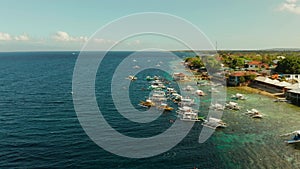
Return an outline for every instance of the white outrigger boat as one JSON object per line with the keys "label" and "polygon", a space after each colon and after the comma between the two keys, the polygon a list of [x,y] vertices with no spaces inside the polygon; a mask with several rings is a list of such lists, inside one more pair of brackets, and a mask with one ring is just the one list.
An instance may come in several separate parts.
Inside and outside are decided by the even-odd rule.
{"label": "white outrigger boat", "polygon": [[166,101],[167,100],[166,95],[164,91],[154,90],[152,94],[149,99],[155,102],[156,102],[159,101],[157,102]]}
{"label": "white outrigger boat", "polygon": [[205,96],[205,93],[201,90],[196,90],[196,92],[195,93],[199,96]]}
{"label": "white outrigger boat", "polygon": [[203,126],[214,129],[219,128],[223,128],[227,127],[226,123],[225,123],[220,119],[209,117],[207,121],[206,119],[202,124]]}
{"label": "white outrigger boat", "polygon": [[191,86],[189,85],[184,88],[183,89],[183,90],[188,91],[194,91],[195,89]]}
{"label": "white outrigger boat", "polygon": [[198,111],[192,108],[187,106],[182,106],[184,107],[179,107],[177,111],[176,112],[178,115],[180,119],[180,120],[187,121],[200,121],[200,119],[198,117]]}
{"label": "white outrigger boat", "polygon": [[287,102],[289,101],[285,98],[278,98],[273,101],[275,102]]}
{"label": "white outrigger boat", "polygon": [[300,130],[299,130],[289,133],[281,135],[282,136],[291,136],[293,137],[289,140],[286,140],[285,143],[290,144],[300,143]]}
{"label": "white outrigger boat", "polygon": [[152,80],[151,87],[150,85],[149,89],[154,90],[159,90],[164,89],[167,87],[163,84],[164,83],[159,80],[154,80],[153,82]]}
{"label": "white outrigger boat", "polygon": [[248,111],[244,114],[248,115],[253,118],[261,118],[264,116],[256,109],[252,109],[250,110],[246,110]]}
{"label": "white outrigger boat", "polygon": [[246,100],[246,98],[243,94],[237,93],[236,94],[231,96],[231,99],[242,100]]}
{"label": "white outrigger boat", "polygon": [[194,105],[194,99],[188,98],[189,97],[186,98],[182,97],[180,102],[177,104],[180,106],[190,106]]}
{"label": "white outrigger boat", "polygon": [[230,102],[232,101],[229,102],[225,104],[225,108],[227,108],[233,110],[240,110],[240,106],[239,108],[238,103],[234,102]]}
{"label": "white outrigger boat", "polygon": [[196,112],[185,112],[181,115],[180,116],[180,120],[185,121],[195,121],[193,122],[197,121],[201,121],[200,120],[198,117],[198,113]]}
{"label": "white outrigger boat", "polygon": [[182,106],[184,107],[178,107],[178,110],[176,112],[177,114],[181,114],[180,115],[185,113],[186,112],[199,112],[191,107],[187,106]]}
{"label": "white outrigger boat", "polygon": [[210,109],[217,110],[224,110],[225,108],[226,107],[218,103],[215,104],[211,104]]}

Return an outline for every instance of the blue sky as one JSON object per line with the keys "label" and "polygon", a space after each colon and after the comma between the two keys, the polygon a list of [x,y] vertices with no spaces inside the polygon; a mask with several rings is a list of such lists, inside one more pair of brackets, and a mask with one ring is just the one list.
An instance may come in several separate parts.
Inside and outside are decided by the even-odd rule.
{"label": "blue sky", "polygon": [[[227,0],[192,0],[188,1],[170,0],[154,0],[150,1],[140,0],[90,0],[86,1],[80,0],[44,0],[40,1],[36,0],[26,0],[22,1],[14,0],[1,0],[0,11],[0,51],[61,50],[80,50],[90,36],[106,24],[121,17],[138,12],[163,12],[178,16],[189,21],[198,27],[213,43],[217,40],[219,49],[255,49],[278,48],[300,48],[300,0],[253,0],[249,1]],[[143,46],[143,38],[134,40],[139,43],[139,45]],[[114,41],[109,39],[105,39],[102,41],[108,43]]]}

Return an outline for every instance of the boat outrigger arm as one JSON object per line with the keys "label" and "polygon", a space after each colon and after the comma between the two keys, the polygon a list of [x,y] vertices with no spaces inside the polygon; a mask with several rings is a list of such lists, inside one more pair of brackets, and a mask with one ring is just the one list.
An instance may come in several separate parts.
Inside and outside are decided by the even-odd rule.
{"label": "boat outrigger arm", "polygon": [[281,135],[279,136],[287,136],[294,135],[294,137],[290,140],[285,141],[285,143],[290,144],[296,143],[300,142],[300,130],[296,130],[298,131],[294,131],[294,132]]}

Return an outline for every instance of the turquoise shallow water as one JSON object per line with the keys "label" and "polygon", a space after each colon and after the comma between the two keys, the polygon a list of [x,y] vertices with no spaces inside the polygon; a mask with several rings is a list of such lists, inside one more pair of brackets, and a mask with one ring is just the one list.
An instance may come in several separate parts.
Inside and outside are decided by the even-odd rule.
{"label": "turquoise shallow water", "polygon": [[[188,135],[177,145],[169,151],[153,157],[141,159],[135,159],[120,157],[110,153],[97,146],[85,133],[79,123],[74,108],[72,98],[72,76],[76,58],[71,52],[30,52],[26,53],[0,53],[0,125],[0,168],[138,168],[172,168],[187,169],[196,167],[201,168],[300,168],[300,147],[288,146],[282,141],[286,139],[278,136],[299,129],[300,107],[285,103],[274,103],[272,98],[247,92],[234,88],[227,88],[228,98],[237,92],[245,94],[248,99],[244,101],[237,101],[243,109],[239,111],[225,110],[222,118],[229,126],[224,129],[219,129],[203,144],[198,143],[199,134],[202,127],[200,123],[196,123]],[[99,70],[96,85],[97,100],[110,124],[116,129],[126,135],[134,137],[149,137],[163,132],[171,126],[170,119],[176,120],[175,112],[163,113],[155,122],[143,125],[130,122],[120,116],[114,107],[110,95],[110,85],[103,82],[110,80],[115,68],[130,52],[113,52],[104,60],[103,69]],[[131,101],[134,106],[150,92],[144,89],[148,83],[144,80],[145,74],[166,76],[164,72],[156,70],[145,70],[145,72],[137,75],[139,79],[130,85]],[[262,119],[252,119],[242,114],[247,110],[255,107],[267,116]],[[209,95],[201,98],[200,114],[205,116],[211,99]],[[209,87],[202,87],[204,91],[208,93]],[[178,53],[178,55],[185,55],[185,53]],[[137,109],[142,110],[138,105]]]}

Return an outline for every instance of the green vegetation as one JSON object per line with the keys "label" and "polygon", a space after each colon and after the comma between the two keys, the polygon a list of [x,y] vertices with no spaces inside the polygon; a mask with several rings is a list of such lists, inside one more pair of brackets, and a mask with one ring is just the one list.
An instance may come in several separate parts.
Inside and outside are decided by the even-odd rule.
{"label": "green vegetation", "polygon": [[[257,70],[265,69],[267,65],[277,73],[290,74],[300,74],[300,51],[218,51],[217,57],[211,56],[202,56],[200,57],[195,54],[193,55],[189,55],[189,57],[185,59],[186,62],[189,67],[194,70],[204,69],[204,67],[210,71],[217,70],[221,69],[221,63],[224,64],[224,67],[227,67],[233,70],[239,70],[247,67],[247,63],[253,61],[258,61],[262,63],[261,67]],[[249,80],[247,77],[246,81]],[[249,77],[252,78],[254,77]]]}
{"label": "green vegetation", "polygon": [[276,72],[286,74],[300,74],[300,57],[291,56],[287,56],[286,58],[278,62],[278,64],[275,70]]}

